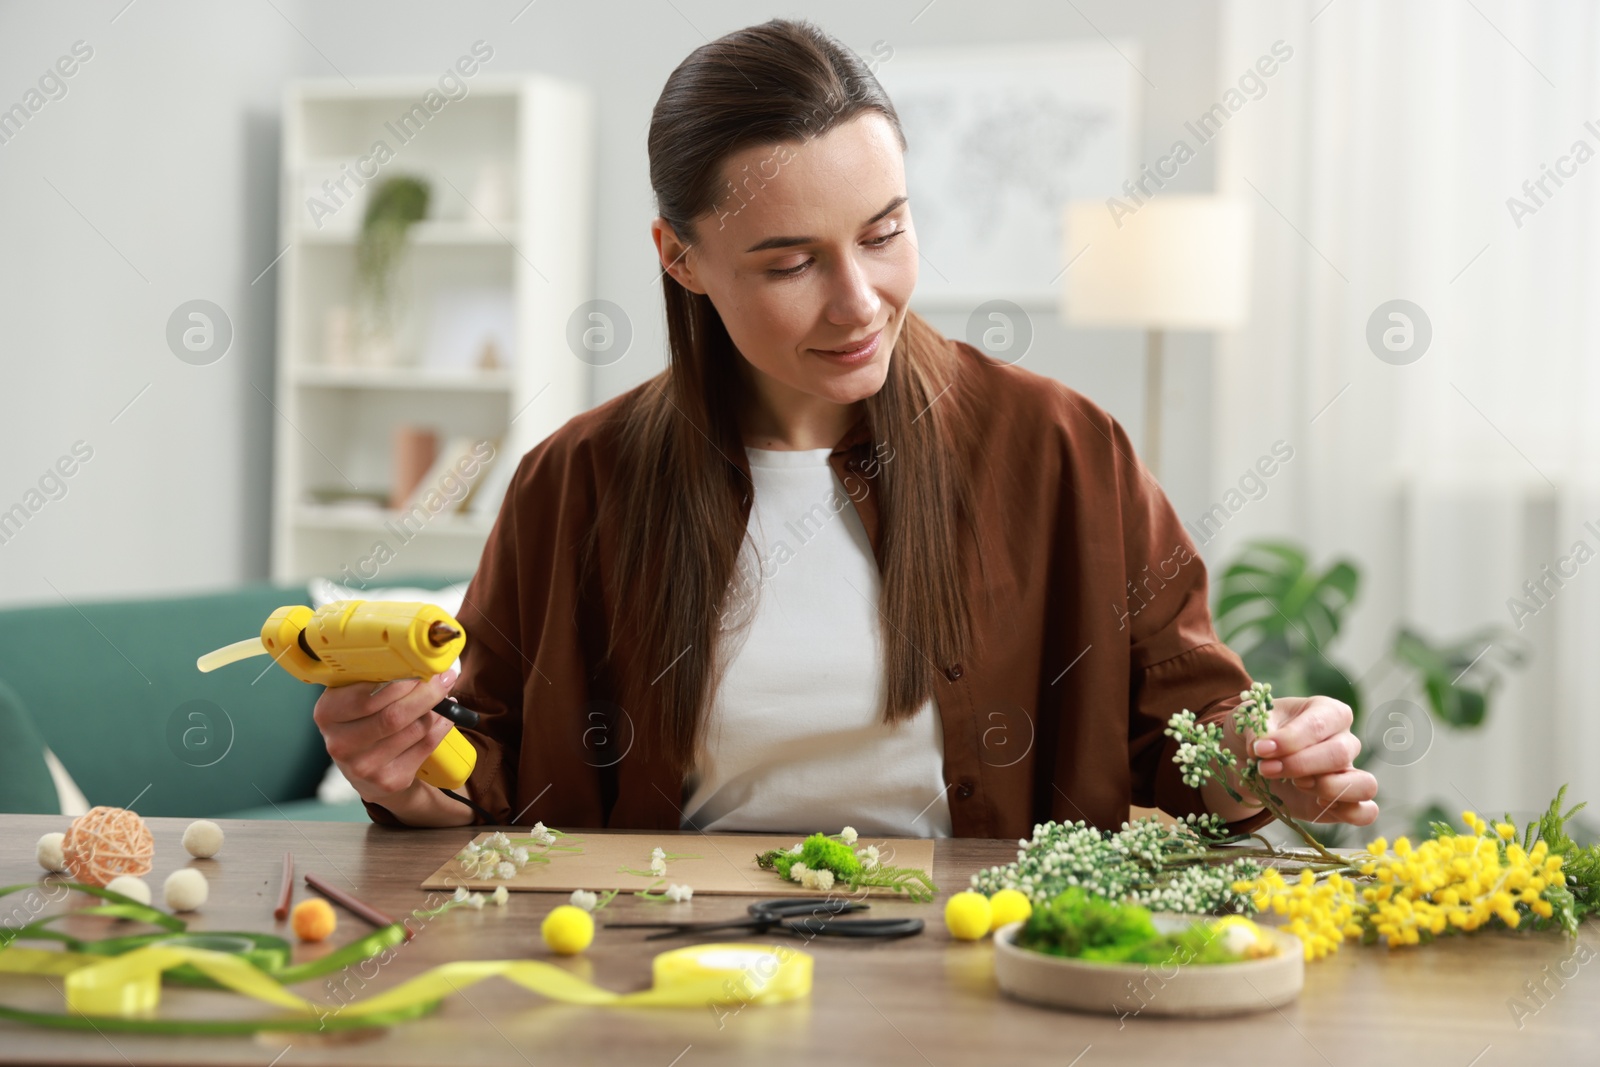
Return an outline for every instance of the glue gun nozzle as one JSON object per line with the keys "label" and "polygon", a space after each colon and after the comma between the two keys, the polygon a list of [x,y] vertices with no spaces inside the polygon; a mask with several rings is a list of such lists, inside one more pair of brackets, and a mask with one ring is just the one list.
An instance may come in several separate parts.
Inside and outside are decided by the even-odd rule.
{"label": "glue gun nozzle", "polygon": [[438,621],[431,624],[428,630],[428,639],[435,648],[442,647],[461,635],[461,631],[445,622]]}

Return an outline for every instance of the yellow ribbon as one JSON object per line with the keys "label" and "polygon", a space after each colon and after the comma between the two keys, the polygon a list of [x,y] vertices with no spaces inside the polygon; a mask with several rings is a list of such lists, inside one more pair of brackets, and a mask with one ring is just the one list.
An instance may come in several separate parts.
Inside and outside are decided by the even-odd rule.
{"label": "yellow ribbon", "polygon": [[[668,951],[653,958],[653,987],[624,995],[598,987],[554,965],[538,960],[461,961],[440,965],[389,990],[339,1006],[336,1012],[347,1020],[426,1011],[446,997],[490,977],[501,977],[552,1000],[583,1005],[704,1007],[708,1004],[777,1003],[807,996],[812,986],[813,960],[807,953],[784,945],[757,946],[746,943],[712,943]],[[231,954],[181,945],[154,944],[112,957],[11,947],[0,952],[0,973],[64,976],[67,1009],[75,1015],[114,1019],[150,1018],[159,1004],[162,972],[188,964],[224,987],[242,995],[313,1018],[329,1014],[329,1006],[304,999],[247,960]]]}

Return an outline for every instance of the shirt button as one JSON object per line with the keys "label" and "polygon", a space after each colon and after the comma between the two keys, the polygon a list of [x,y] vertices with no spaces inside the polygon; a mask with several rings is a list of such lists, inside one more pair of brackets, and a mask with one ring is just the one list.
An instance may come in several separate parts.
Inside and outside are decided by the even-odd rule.
{"label": "shirt button", "polygon": [[948,679],[952,681],[960,679],[963,675],[964,671],[961,664],[957,663],[948,668],[945,672]]}
{"label": "shirt button", "polygon": [[961,782],[955,791],[958,798],[963,799],[968,799],[973,795],[974,789],[973,785],[968,782]]}

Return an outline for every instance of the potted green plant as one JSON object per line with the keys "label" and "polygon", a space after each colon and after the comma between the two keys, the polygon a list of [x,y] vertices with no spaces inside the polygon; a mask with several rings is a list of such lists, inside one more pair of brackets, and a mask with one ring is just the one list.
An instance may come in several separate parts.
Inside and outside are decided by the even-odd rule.
{"label": "potted green plant", "polygon": [[[390,353],[402,303],[398,292],[397,275],[407,249],[410,228],[426,216],[430,197],[429,185],[415,176],[396,176],[378,185],[368,200],[356,248],[356,277],[367,349],[383,353]],[[388,357],[376,362],[393,362]]]}
{"label": "potted green plant", "polygon": [[[1285,541],[1250,541],[1221,572],[1213,612],[1221,639],[1240,654],[1253,679],[1269,683],[1275,693],[1328,695],[1349,705],[1354,715],[1353,732],[1362,737],[1366,704],[1360,686],[1329,653],[1360,590],[1361,574],[1354,562],[1340,558],[1319,570],[1302,548]],[[1527,659],[1524,645],[1505,627],[1488,626],[1444,642],[1434,642],[1413,628],[1402,626],[1396,631],[1381,665],[1380,679],[1395,671],[1409,672],[1434,722],[1459,731],[1482,726],[1505,668],[1519,666]],[[1448,817],[1442,805],[1430,804],[1415,817],[1417,837],[1427,837],[1428,823]],[[1384,750],[1382,744],[1367,743],[1355,762],[1365,768]],[[1338,839],[1339,828],[1318,828],[1317,837],[1331,845]]]}

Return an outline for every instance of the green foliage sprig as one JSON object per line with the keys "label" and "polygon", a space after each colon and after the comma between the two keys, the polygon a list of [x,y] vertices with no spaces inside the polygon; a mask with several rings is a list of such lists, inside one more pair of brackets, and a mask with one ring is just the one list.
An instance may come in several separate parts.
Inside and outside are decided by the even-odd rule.
{"label": "green foliage sprig", "polygon": [[1528,825],[1525,848],[1531,848],[1534,841],[1544,840],[1552,854],[1562,856],[1568,889],[1574,899],[1574,911],[1579,919],[1600,910],[1600,844],[1580,847],[1565,831],[1565,823],[1587,805],[1582,801],[1564,813],[1560,811],[1568,786],[1563,785],[1545,813]]}
{"label": "green foliage sprig", "polygon": [[[1600,844],[1582,846],[1572,839],[1566,829],[1566,823],[1588,804],[1581,801],[1563,813],[1562,809],[1568,787],[1564,783],[1545,812],[1527,824],[1523,837],[1523,850],[1530,850],[1537,841],[1544,840],[1550,855],[1562,857],[1563,862],[1561,870],[1565,877],[1565,887],[1571,898],[1571,928],[1575,932],[1575,923],[1600,910]],[[1456,832],[1449,823],[1433,823],[1432,828],[1435,837],[1448,836]],[[1508,823],[1512,820],[1508,813],[1503,820]]]}

